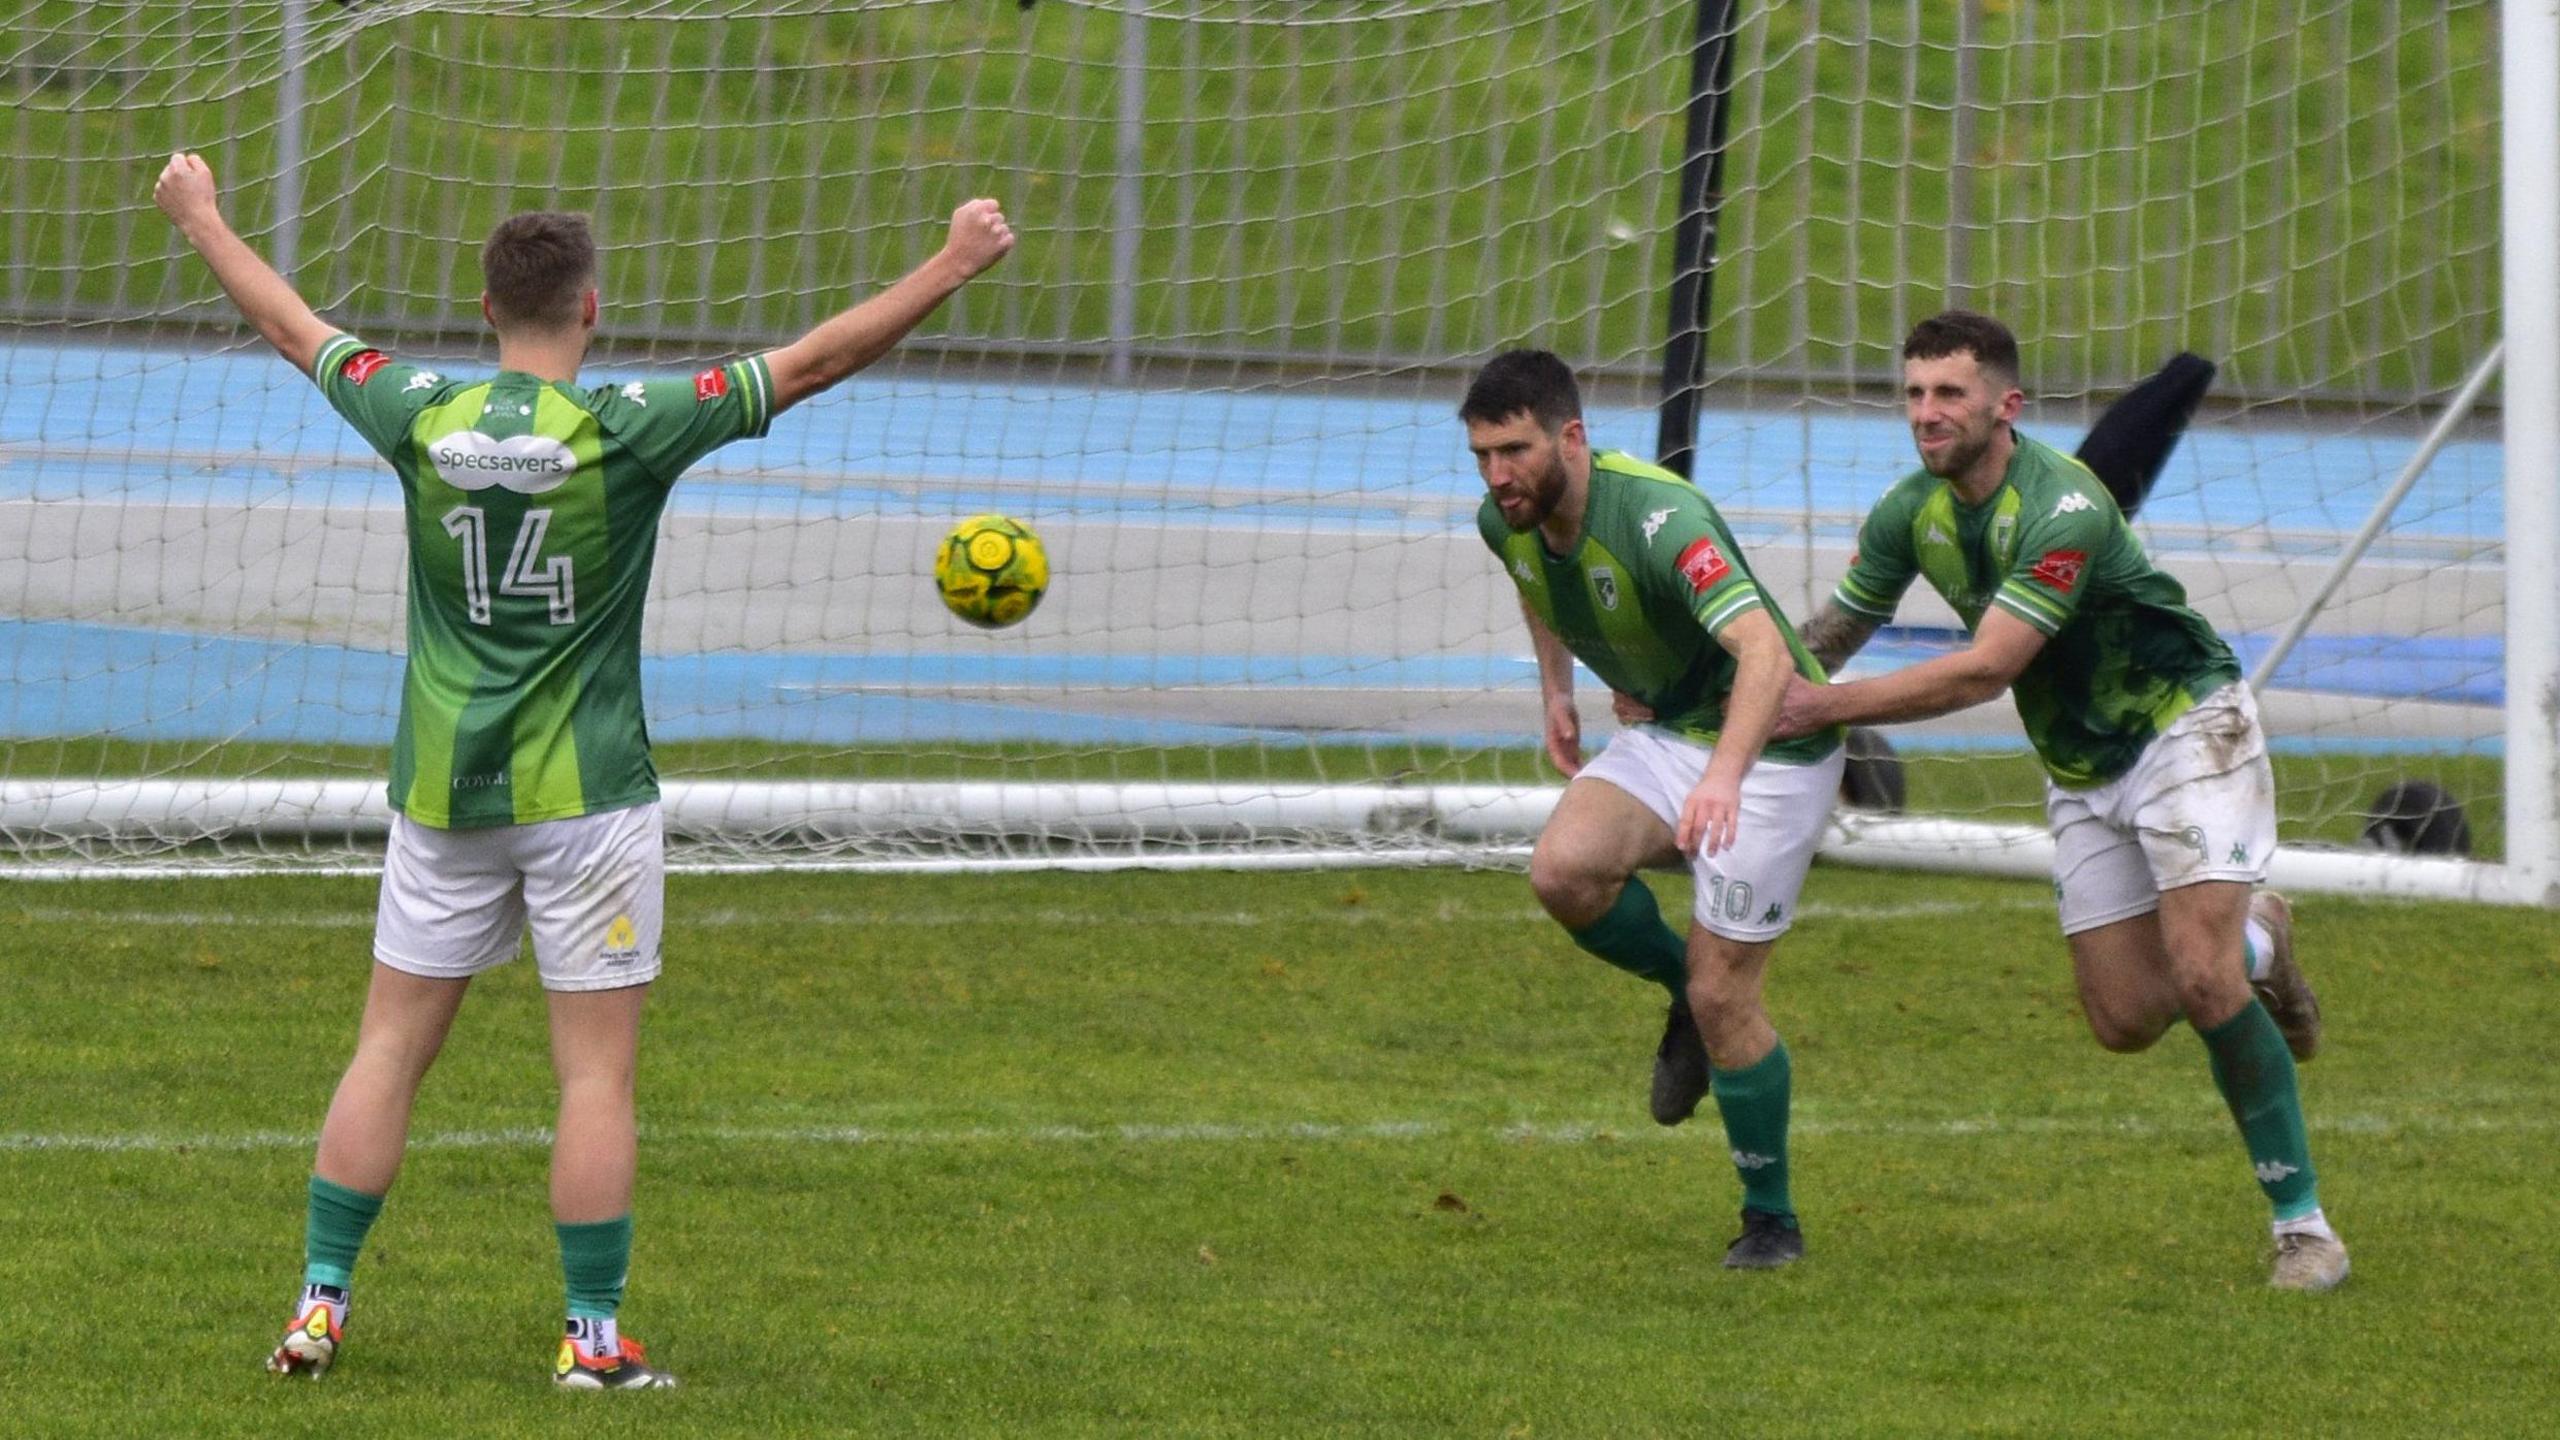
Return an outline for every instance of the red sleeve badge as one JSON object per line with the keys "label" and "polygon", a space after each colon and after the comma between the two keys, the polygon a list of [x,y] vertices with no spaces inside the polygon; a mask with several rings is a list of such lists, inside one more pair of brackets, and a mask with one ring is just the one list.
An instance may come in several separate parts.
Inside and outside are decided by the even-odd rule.
{"label": "red sleeve badge", "polygon": [[377,372],[390,362],[390,357],[382,351],[366,349],[348,358],[341,366],[340,374],[354,385],[362,386]]}
{"label": "red sleeve badge", "polygon": [[1704,593],[1730,573],[1730,566],[1710,537],[1700,537],[1682,551],[1677,562],[1679,573],[1689,582],[1696,593]]}
{"label": "red sleeve badge", "polygon": [[706,403],[724,396],[729,392],[729,382],[724,366],[716,366],[697,374],[694,378],[694,386],[698,403]]}
{"label": "red sleeve badge", "polygon": [[2075,587],[2087,560],[2086,552],[2078,550],[2055,550],[2047,552],[2031,570],[2031,578],[2063,594],[2069,594]]}

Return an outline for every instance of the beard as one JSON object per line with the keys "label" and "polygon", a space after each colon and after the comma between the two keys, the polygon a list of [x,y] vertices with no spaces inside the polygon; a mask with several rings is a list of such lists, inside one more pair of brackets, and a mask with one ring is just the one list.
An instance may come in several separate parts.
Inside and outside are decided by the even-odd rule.
{"label": "beard", "polygon": [[1922,468],[1935,478],[1954,479],[1962,476],[1987,453],[1997,432],[1996,424],[1977,435],[1962,431],[1934,461],[1923,451]]}
{"label": "beard", "polygon": [[1515,519],[1512,511],[1506,507],[1502,512],[1505,523],[1513,533],[1524,533],[1540,526],[1551,516],[1561,501],[1567,487],[1567,472],[1560,454],[1551,459],[1549,467],[1532,481],[1522,498],[1528,503],[1526,519]]}

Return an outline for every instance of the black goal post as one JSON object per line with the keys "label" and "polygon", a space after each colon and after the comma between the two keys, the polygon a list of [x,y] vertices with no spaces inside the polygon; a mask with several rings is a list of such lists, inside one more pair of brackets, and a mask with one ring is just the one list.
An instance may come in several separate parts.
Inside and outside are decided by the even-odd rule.
{"label": "black goal post", "polygon": [[1717,254],[1733,52],[1738,22],[1737,0],[1699,0],[1685,116],[1685,136],[1679,180],[1679,206],[1673,238],[1673,273],[1661,385],[1657,455],[1660,464],[1686,477],[1692,475],[1699,402],[1706,374],[1706,334],[1712,306],[1712,280]]}

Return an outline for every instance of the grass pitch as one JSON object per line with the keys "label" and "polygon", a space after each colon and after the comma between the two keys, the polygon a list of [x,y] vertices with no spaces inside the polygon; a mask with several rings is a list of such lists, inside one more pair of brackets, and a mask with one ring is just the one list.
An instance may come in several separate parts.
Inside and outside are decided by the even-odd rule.
{"label": "grass pitch", "polygon": [[2188,1032],[2139,1057],[2106,1056],[2084,1037],[2043,886],[1819,870],[1774,970],[1772,1006],[1797,1060],[1796,1186],[1813,1253],[1777,1275],[1719,1270],[1738,1194],[1711,1115],[1664,1133],[1642,1111],[1658,998],[1567,945],[1509,874],[689,878],[671,882],[670,959],[644,1045],[640,1234],[625,1319],[689,1388],[633,1397],[555,1395],[546,1380],[560,1290],[543,1193],[549,1092],[540,1004],[528,963],[481,981],[416,1114],[412,1157],[361,1264],[349,1346],[325,1383],[277,1382],[257,1370],[297,1278],[308,1144],[351,1039],[365,975],[371,884],[311,879],[10,885],[0,902],[0,1428],[13,1434],[2012,1435],[2538,1434],[2559,1397],[2546,1347],[2554,1301],[2549,1039],[2560,1019],[2560,916],[2309,898],[2299,933],[2331,1018],[2331,1050],[2303,1072],[2325,1200],[2354,1251],[2354,1278],[2326,1298],[2266,1291],[2264,1209]]}

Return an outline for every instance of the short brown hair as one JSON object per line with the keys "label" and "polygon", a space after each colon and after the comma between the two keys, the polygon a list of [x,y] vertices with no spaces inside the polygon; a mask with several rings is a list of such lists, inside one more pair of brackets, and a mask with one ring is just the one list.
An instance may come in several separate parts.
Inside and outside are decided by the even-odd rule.
{"label": "short brown hair", "polygon": [[1566,422],[1582,418],[1581,395],[1570,367],[1554,353],[1536,349],[1515,349],[1496,356],[1475,375],[1458,411],[1462,421],[1496,426],[1524,412],[1530,415],[1550,435],[1558,433]]}
{"label": "short brown hair", "polygon": [[526,212],[505,219],[493,230],[482,252],[485,285],[494,320],[502,326],[550,330],[570,327],[579,320],[581,294],[593,285],[596,274],[596,248],[586,215],[560,212]]}
{"label": "short brown hair", "polygon": [[1911,331],[1901,350],[1902,359],[1937,359],[1960,353],[1971,353],[1983,371],[2013,389],[2020,384],[2020,363],[2016,338],[2001,322],[1984,314],[1961,310],[1949,310],[1922,321]]}

